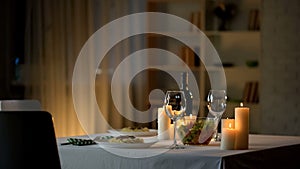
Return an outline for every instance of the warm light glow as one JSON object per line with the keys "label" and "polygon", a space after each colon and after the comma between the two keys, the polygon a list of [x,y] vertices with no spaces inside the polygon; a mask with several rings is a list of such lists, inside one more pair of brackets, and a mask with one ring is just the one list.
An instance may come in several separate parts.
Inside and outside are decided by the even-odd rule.
{"label": "warm light glow", "polygon": [[52,121],[54,129],[55,127],[54,116],[53,118],[52,116]]}
{"label": "warm light glow", "polygon": [[232,124],[230,122],[229,124],[229,129],[233,128],[232,127]]}
{"label": "warm light glow", "polygon": [[192,119],[192,114],[190,114],[190,119]]}
{"label": "warm light glow", "polygon": [[241,107],[243,107],[243,103],[241,101],[240,106]]}

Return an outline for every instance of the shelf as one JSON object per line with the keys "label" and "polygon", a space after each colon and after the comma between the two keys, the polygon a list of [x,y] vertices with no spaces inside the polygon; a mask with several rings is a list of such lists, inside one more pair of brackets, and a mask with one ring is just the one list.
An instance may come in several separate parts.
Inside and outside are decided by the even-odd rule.
{"label": "shelf", "polygon": [[[182,65],[165,65],[161,66],[157,66],[157,69],[169,71],[173,71],[178,72],[185,71],[186,69],[186,67]],[[192,70],[190,71],[199,71],[200,69],[200,67],[187,67]]]}
{"label": "shelf", "polygon": [[175,3],[173,2],[179,3],[194,2],[199,2],[199,0],[148,0],[149,3]]}
{"label": "shelf", "polygon": [[183,32],[162,32],[152,33],[148,34],[148,37],[159,37],[157,38],[164,36],[180,37],[186,37],[195,38],[195,39],[200,37],[201,35],[202,37],[202,33],[201,32],[191,31],[187,31]]}
{"label": "shelf", "polygon": [[[218,30],[220,27],[221,23],[221,19],[222,11],[224,16],[225,12],[221,10],[219,6],[217,5],[221,2],[225,2],[222,4],[225,5],[225,9],[232,9],[231,11],[227,11],[227,13],[233,14],[230,19],[227,20],[225,26],[224,26],[226,30],[231,30],[236,31],[253,29],[257,30],[260,26],[259,19],[260,15],[258,11],[261,9],[260,4],[261,4],[261,0],[228,0],[218,1],[206,0],[206,21],[207,21],[205,25],[206,30]],[[216,10],[217,6],[219,10],[217,17]]]}
{"label": "shelf", "polygon": [[238,66],[227,67],[217,66],[212,66],[206,67],[202,66],[204,67],[199,66],[201,67],[201,71],[219,71],[223,70],[228,73],[240,72],[244,73],[248,72],[252,74],[259,74],[260,70],[260,68],[258,67],[254,67]]}
{"label": "shelf", "polygon": [[[230,74],[235,72],[240,73],[246,73],[258,75],[260,71],[259,67],[253,67],[239,66],[227,67],[213,66],[207,67],[197,66],[199,67],[193,66],[189,66],[189,69],[191,69],[191,71],[219,71],[224,70],[226,74],[227,73]],[[158,69],[170,71],[184,71],[186,67],[182,65],[164,65],[160,66],[156,66],[157,68]]]}
{"label": "shelf", "polygon": [[245,72],[258,73],[260,72],[260,68],[259,67],[255,67],[239,66],[234,66],[230,67],[224,67],[224,70],[228,72],[238,71],[239,73],[240,71]]}
{"label": "shelf", "polygon": [[203,34],[204,33],[207,37],[214,36],[244,36],[242,35],[251,36],[260,36],[260,32],[258,31],[251,31],[245,30],[241,30],[239,31],[203,31],[199,32],[195,31],[174,32],[165,32],[149,33],[147,36],[150,38],[159,38],[163,36],[177,37],[180,38],[188,38],[199,39]]}
{"label": "shelf", "polygon": [[204,32],[207,36],[220,36],[228,34],[235,35],[239,36],[243,34],[260,34],[260,31],[257,31],[243,30],[227,31],[212,31],[214,30],[210,31],[209,30]]}

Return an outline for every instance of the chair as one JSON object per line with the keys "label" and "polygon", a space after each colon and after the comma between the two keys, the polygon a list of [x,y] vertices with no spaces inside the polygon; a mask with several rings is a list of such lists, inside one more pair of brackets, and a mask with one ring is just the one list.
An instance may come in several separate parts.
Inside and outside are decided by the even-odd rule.
{"label": "chair", "polygon": [[0,168],[7,169],[19,169],[23,168],[38,169],[61,169],[60,161],[54,128],[51,113],[44,111],[0,111]]}
{"label": "chair", "polygon": [[37,100],[0,100],[0,111],[10,111],[27,110],[35,110],[33,111],[41,110],[41,105],[39,101]]}

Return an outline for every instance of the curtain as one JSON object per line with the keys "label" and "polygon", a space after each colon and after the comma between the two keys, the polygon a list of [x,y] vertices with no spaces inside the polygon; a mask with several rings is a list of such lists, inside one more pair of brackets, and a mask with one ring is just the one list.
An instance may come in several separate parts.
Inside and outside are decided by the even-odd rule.
{"label": "curtain", "polygon": [[[144,1],[137,2],[132,0],[121,1],[113,0],[50,0],[46,1],[34,0],[28,0],[27,4],[25,48],[26,53],[25,62],[27,72],[26,83],[26,98],[35,99],[40,100],[44,110],[49,111],[53,117],[57,137],[87,134],[80,122],[74,108],[72,94],[72,78],[74,66],[78,55],[81,49],[90,36],[98,29],[105,24],[119,17],[132,13],[144,10]],[[101,110],[102,114],[111,126],[115,128],[119,128],[133,124],[120,115],[115,109],[111,99],[110,88],[110,84],[112,73],[115,68],[122,60],[127,55],[133,51],[142,48],[143,44],[141,38],[136,38],[134,45],[131,40],[125,40],[111,51],[107,55],[100,65],[101,73],[95,77],[95,90],[97,101]],[[108,126],[100,126],[103,124],[96,124],[97,120],[93,120],[93,132],[105,132]],[[123,88],[116,89],[120,95],[120,99],[124,99],[125,94]],[[88,110],[94,112],[95,108],[85,105],[90,108]],[[102,40],[109,40],[109,35]],[[143,90],[140,88],[136,88],[135,91]],[[120,31],[126,31],[121,28]],[[126,104],[123,108],[126,109]]]}
{"label": "curtain", "polygon": [[[136,124],[132,121],[125,118],[120,114],[126,112],[126,111],[130,113],[130,107],[126,104],[122,104],[121,109],[125,112],[119,112],[116,108],[112,99],[112,95],[110,91],[110,87],[112,79],[113,74],[120,63],[129,55],[137,50],[145,48],[145,42],[143,36],[138,36],[122,40],[107,53],[99,67],[102,73],[96,76],[96,89],[97,101],[102,112],[111,127],[116,129],[121,128],[125,126],[135,126]],[[95,27],[98,29],[109,22],[119,18],[123,16],[139,12],[144,12],[146,5],[145,1],[126,0],[122,1],[114,0],[108,1],[95,1],[94,6],[95,16],[102,16],[100,17],[94,17]],[[145,101],[142,97],[145,90],[145,82],[141,79],[139,79],[133,82],[134,86],[130,92],[123,86],[120,88],[113,88],[114,92],[119,94],[118,98],[119,102],[123,102],[128,94],[135,95],[134,99],[131,101],[135,102],[135,105],[143,105]],[[140,28],[124,27],[118,30],[120,34],[126,33],[126,31],[132,31],[132,29],[138,29]],[[127,71],[123,74],[129,73],[133,65],[127,65]],[[112,35],[108,35],[105,39],[111,39],[108,37]],[[139,95],[135,94],[138,93]]]}

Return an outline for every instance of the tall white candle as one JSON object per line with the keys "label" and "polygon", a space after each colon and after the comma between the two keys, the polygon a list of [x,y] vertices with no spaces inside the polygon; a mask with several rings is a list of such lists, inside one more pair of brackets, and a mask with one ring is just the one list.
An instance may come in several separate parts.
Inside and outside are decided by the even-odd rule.
{"label": "tall white candle", "polygon": [[220,148],[223,150],[231,150],[235,149],[235,145],[236,131],[234,128],[232,128],[233,123],[229,123],[228,125],[229,125],[228,127],[224,128],[222,133],[221,134],[221,144]]}
{"label": "tall white candle", "polygon": [[239,150],[248,149],[249,139],[249,108],[247,107],[243,107],[243,105],[241,102],[241,106],[235,108],[235,126],[236,132],[235,149]]}
{"label": "tall white candle", "polygon": [[169,128],[170,130],[171,121],[169,117],[167,115],[164,110],[164,108],[158,108],[158,139],[161,140],[166,140],[170,139],[170,135]]}

